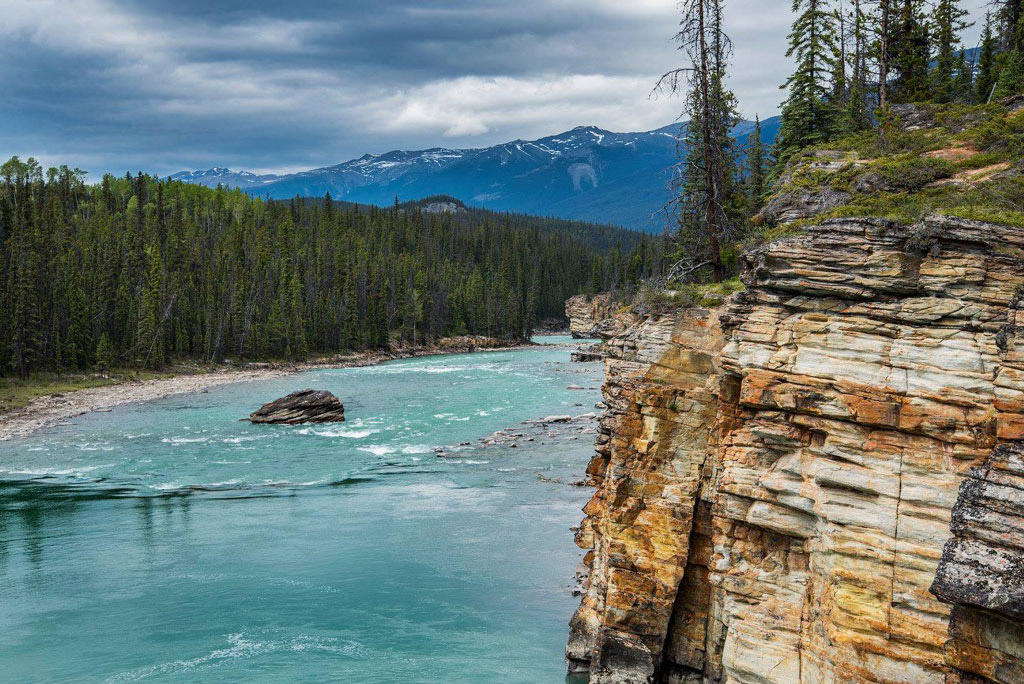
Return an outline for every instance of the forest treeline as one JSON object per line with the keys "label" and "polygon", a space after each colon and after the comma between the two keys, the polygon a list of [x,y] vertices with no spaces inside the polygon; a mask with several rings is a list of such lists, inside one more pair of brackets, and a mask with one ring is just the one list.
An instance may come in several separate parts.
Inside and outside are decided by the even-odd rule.
{"label": "forest treeline", "polygon": [[[735,272],[738,247],[758,234],[758,215],[790,160],[804,151],[853,135],[877,135],[880,149],[899,127],[896,104],[919,103],[954,106],[979,106],[1024,92],[1024,0],[991,0],[984,16],[970,16],[958,0],[792,0],[793,20],[787,55],[793,62],[793,72],[782,85],[780,133],[773,146],[762,146],[759,129],[745,141],[735,141],[729,133],[740,120],[738,101],[727,85],[733,45],[728,36],[724,0],[682,0],[680,28],[675,38],[684,56],[683,66],[664,75],[657,87],[685,93],[686,140],[676,172],[673,214],[677,227],[669,279],[722,280]],[[978,46],[963,45],[964,31],[981,21],[981,36]]]}
{"label": "forest treeline", "polygon": [[159,368],[174,360],[272,359],[423,343],[448,335],[475,334],[517,340],[527,337],[538,319],[564,316],[564,299],[581,291],[625,288],[660,271],[662,250],[648,237],[610,227],[476,210],[427,214],[415,206],[383,208],[344,206],[329,199],[276,201],[253,198],[240,191],[170,182],[140,174],[86,185],[82,172],[64,167],[44,171],[35,161],[13,158],[0,167],[0,373],[27,376],[36,371],[69,371],[133,366]]}

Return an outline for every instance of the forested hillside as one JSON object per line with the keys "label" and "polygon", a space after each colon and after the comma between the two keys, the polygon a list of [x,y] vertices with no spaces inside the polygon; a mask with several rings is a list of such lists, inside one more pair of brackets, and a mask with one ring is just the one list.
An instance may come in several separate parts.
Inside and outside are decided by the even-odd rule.
{"label": "forested hillside", "polygon": [[660,253],[643,237],[606,227],[487,212],[425,213],[414,207],[381,209],[340,205],[329,200],[264,201],[236,191],[163,181],[149,176],[105,177],[99,185],[85,185],[81,173],[64,167],[45,172],[34,162],[12,159],[0,168],[0,373],[26,376],[37,370],[55,371],[128,366],[158,368],[175,359],[276,358],[423,343],[445,335],[468,333],[522,340],[540,318],[562,315],[564,299],[582,290],[625,286],[660,269]]}

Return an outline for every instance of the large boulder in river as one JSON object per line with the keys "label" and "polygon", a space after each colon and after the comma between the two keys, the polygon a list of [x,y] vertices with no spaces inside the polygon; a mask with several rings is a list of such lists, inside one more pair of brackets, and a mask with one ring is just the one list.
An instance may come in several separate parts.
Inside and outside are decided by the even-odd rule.
{"label": "large boulder in river", "polygon": [[342,402],[330,392],[321,390],[305,389],[293,393],[264,405],[250,415],[249,422],[256,423],[292,424],[339,422],[344,422],[344,408]]}

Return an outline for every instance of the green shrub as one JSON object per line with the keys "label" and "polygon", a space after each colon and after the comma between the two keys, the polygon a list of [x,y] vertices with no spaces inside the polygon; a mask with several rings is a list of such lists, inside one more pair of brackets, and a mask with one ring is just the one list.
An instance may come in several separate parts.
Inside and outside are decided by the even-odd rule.
{"label": "green shrub", "polygon": [[681,309],[718,306],[729,296],[744,289],[742,282],[737,277],[720,283],[700,284],[689,283],[671,285],[672,289],[662,289],[644,288],[639,295],[639,302],[643,310],[648,313],[662,314]]}

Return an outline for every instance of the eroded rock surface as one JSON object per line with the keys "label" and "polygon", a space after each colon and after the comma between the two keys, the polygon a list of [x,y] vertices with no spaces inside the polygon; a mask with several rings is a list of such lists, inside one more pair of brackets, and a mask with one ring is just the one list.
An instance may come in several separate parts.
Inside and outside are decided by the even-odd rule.
{"label": "eroded rock surface", "polygon": [[946,645],[947,659],[957,672],[948,683],[981,681],[1008,684],[1024,681],[1024,447],[1015,443],[999,446],[981,465],[972,469],[962,484],[952,515],[952,539],[947,543],[931,591],[942,600],[953,604],[949,640]]}
{"label": "eroded rock surface", "polygon": [[251,414],[248,420],[253,423],[293,424],[339,422],[344,422],[344,408],[341,401],[330,392],[305,389],[293,393],[264,405]]}
{"label": "eroded rock surface", "polygon": [[851,195],[847,192],[826,188],[813,190],[800,190],[787,193],[772,198],[761,212],[762,219],[772,223],[790,223],[804,219],[812,218],[849,203]]}
{"label": "eroded rock surface", "polygon": [[570,323],[570,332],[573,337],[578,339],[593,338],[605,338],[614,336],[624,331],[628,324],[629,320],[616,315],[616,306],[608,293],[592,295],[579,295],[569,298],[566,302],[566,315]]}
{"label": "eroded rock surface", "polygon": [[882,220],[832,220],[745,256],[745,290],[714,310],[694,309],[644,321],[608,342],[606,404],[588,477],[598,486],[576,538],[590,568],[590,580],[572,624],[567,654],[571,669],[589,669],[594,684],[663,682],[944,684],[959,671],[948,649],[951,608],[929,592],[947,539],[960,482],[998,446],[1024,438],[1024,358],[1015,335],[1024,318],[1018,309],[1024,266],[1012,253],[1024,246],[1023,230],[950,218],[933,218],[913,227]]}

